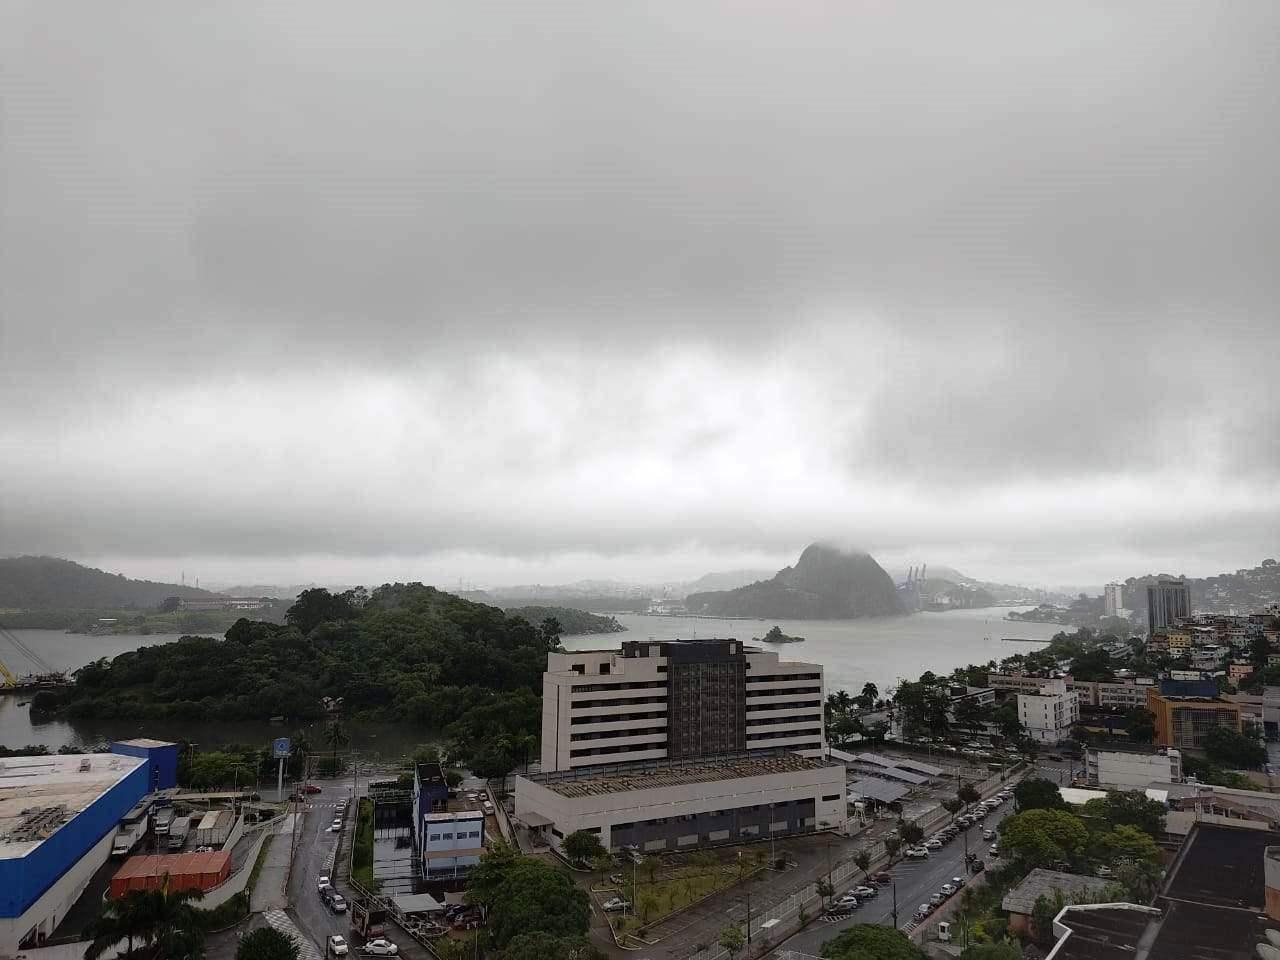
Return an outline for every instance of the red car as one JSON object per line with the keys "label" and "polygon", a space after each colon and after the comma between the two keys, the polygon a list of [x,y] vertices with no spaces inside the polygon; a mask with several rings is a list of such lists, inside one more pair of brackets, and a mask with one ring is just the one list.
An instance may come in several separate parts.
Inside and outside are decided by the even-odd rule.
{"label": "red car", "polygon": [[307,784],[304,791],[308,794],[318,794],[322,792],[321,788],[319,786],[312,784]]}

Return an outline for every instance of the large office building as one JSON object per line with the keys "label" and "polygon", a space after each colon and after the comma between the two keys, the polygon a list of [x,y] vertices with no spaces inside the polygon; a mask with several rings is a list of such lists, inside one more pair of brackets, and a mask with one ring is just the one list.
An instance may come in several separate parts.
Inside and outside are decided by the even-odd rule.
{"label": "large office building", "polygon": [[550,653],[544,676],[541,769],[543,773],[633,761],[687,758],[715,754],[781,748],[811,756],[820,756],[824,741],[823,674],[821,665],[781,660],[777,653],[758,650],[731,638],[685,641],[626,641],[620,649]]}
{"label": "large office building", "polygon": [[1115,582],[1104,585],[1104,615],[1110,617],[1117,617],[1123,615],[1119,612],[1124,609],[1123,600],[1123,585]]}
{"label": "large office building", "polygon": [[596,834],[606,848],[632,847],[652,852],[762,839],[842,826],[847,816],[845,765],[824,759],[823,678],[821,665],[780,660],[779,656],[729,639],[686,641],[627,641],[618,649],[549,654],[544,683],[541,773],[516,779],[516,817],[558,849],[565,836],[582,829]]}
{"label": "large office building", "polygon": [[1165,630],[1181,619],[1191,616],[1189,591],[1185,581],[1160,579],[1156,584],[1147,586],[1149,636]]}
{"label": "large office building", "polygon": [[1072,725],[1080,719],[1080,695],[1075,691],[1069,690],[1065,678],[1043,680],[1039,690],[1034,694],[1018,693],[1018,715],[1030,738],[1040,743],[1055,744],[1069,739]]}
{"label": "large office building", "polygon": [[1162,680],[1157,687],[1147,688],[1147,709],[1154,715],[1155,743],[1163,747],[1201,749],[1208,732],[1217,727],[1225,727],[1237,733],[1241,731],[1241,704],[1224,700],[1218,693],[1216,682],[1212,680]]}

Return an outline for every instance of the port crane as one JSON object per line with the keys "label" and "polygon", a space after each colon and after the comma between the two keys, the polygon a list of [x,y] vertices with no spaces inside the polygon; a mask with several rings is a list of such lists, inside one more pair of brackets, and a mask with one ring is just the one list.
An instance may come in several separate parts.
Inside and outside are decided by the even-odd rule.
{"label": "port crane", "polygon": [[66,673],[57,670],[10,630],[0,624],[0,649],[7,653],[10,646],[35,666],[37,672],[18,677],[2,657],[0,657],[0,692],[63,685],[66,681]]}

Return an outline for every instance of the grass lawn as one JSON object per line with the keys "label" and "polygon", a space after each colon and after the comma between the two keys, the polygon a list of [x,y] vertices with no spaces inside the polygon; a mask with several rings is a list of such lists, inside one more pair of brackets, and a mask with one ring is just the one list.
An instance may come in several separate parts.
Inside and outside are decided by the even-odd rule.
{"label": "grass lawn", "polygon": [[[712,852],[703,852],[679,858],[674,865],[665,864],[656,868],[651,881],[649,871],[643,865],[637,869],[633,915],[630,911],[624,916],[611,915],[611,921],[619,934],[632,933],[656,922],[716,892],[730,888],[762,867],[763,857],[744,853],[740,861],[735,850],[724,858]],[[628,881],[618,891],[628,900],[633,899],[629,871],[622,870]]]}

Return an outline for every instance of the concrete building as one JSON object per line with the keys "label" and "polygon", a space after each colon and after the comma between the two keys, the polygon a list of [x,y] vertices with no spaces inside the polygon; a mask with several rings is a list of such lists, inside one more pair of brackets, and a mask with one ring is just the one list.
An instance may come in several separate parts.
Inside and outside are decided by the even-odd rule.
{"label": "concrete building", "polygon": [[480,862],[485,840],[485,813],[480,810],[432,813],[423,814],[420,850],[422,861],[421,868],[423,878],[429,881],[454,879],[462,876]]}
{"label": "concrete building", "polygon": [[1168,628],[1165,633],[1168,654],[1174,658],[1185,657],[1189,655],[1192,647],[1192,633],[1189,629],[1177,628]]}
{"label": "concrete building", "polygon": [[44,943],[86,888],[93,876],[108,860],[119,823],[149,791],[153,775],[149,758],[111,754],[10,757],[0,762],[0,957]]}
{"label": "concrete building", "polygon": [[1122,615],[1120,611],[1124,609],[1123,598],[1123,584],[1113,582],[1104,585],[1104,615],[1110,617],[1118,617]]}
{"label": "concrete building", "polygon": [[1043,680],[1038,692],[1034,694],[1018,693],[1018,705],[1019,719],[1027,730],[1028,736],[1040,743],[1057,743],[1070,739],[1070,727],[1079,720],[1079,693],[1067,689],[1067,680],[1059,679]]}
{"label": "concrete building", "polygon": [[759,840],[840,827],[847,817],[845,765],[775,749],[742,751],[736,754],[690,760],[665,760],[586,768],[516,777],[514,815],[558,849],[565,837],[579,829],[595,833],[604,847],[614,850],[630,846],[649,853]]}
{"label": "concrete building", "polygon": [[1036,694],[1047,680],[1043,677],[1027,676],[1008,674],[990,673],[987,677],[987,686],[992,689],[1006,693],[1025,694]]}
{"label": "concrete building", "polygon": [[1009,931],[1026,935],[1030,932],[1032,914],[1037,900],[1042,896],[1051,899],[1061,896],[1066,903],[1095,899],[1109,889],[1109,881],[1095,877],[1036,868],[1006,894],[1000,906],[1009,913]]}
{"label": "concrete building", "polygon": [[1179,620],[1191,616],[1189,591],[1185,581],[1160,579],[1156,584],[1147,586],[1148,610],[1148,628],[1150,636],[1173,625]]}
{"label": "concrete building", "polygon": [[1144,791],[1154,782],[1180,782],[1182,778],[1181,753],[1175,749],[1166,749],[1158,752],[1103,749],[1092,749],[1087,750],[1086,761],[1087,777],[1091,785],[1107,789]]}
{"label": "concrete building", "polygon": [[1216,683],[1211,680],[1163,680],[1158,687],[1149,687],[1147,695],[1147,709],[1155,716],[1155,741],[1158,746],[1197,749],[1202,747],[1205,735],[1214,727],[1225,726],[1237,732],[1241,732],[1241,710],[1239,704],[1227,701],[1218,696]]}
{"label": "concrete building", "polygon": [[686,758],[780,747],[812,756],[820,756],[825,742],[822,665],[780,660],[778,653],[762,651],[730,638],[687,641],[626,641],[620,649],[550,653],[543,683],[541,770],[545,773],[627,762]]}

